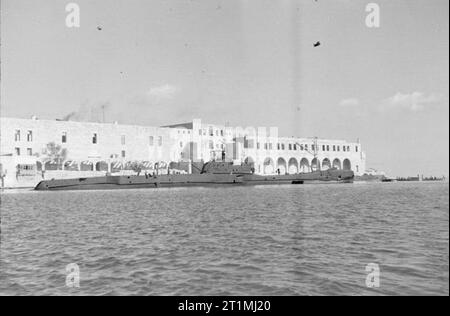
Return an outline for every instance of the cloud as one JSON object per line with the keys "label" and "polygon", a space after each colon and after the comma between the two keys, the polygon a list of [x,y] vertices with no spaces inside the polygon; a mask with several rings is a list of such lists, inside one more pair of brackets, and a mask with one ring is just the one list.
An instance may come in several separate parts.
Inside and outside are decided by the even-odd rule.
{"label": "cloud", "polygon": [[350,99],[345,99],[341,101],[340,100],[339,106],[344,107],[354,107],[359,106],[360,102],[359,99],[355,98],[348,98]]}
{"label": "cloud", "polygon": [[401,108],[416,112],[424,110],[428,106],[437,104],[443,101],[444,99],[442,95],[434,93],[427,94],[422,92],[414,92],[406,94],[399,92],[391,97],[387,99],[381,104],[384,109],[391,108]]}
{"label": "cloud", "polygon": [[167,84],[166,84],[159,86],[150,88],[147,94],[150,97],[158,100],[167,99],[172,99],[178,91],[178,90],[179,89],[174,86]]}

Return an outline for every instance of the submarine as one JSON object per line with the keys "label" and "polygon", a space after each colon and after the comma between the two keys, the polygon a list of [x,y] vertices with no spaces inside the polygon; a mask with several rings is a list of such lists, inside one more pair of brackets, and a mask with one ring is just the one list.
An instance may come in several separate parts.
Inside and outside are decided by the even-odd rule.
{"label": "submarine", "polygon": [[354,172],[350,170],[342,170],[333,168],[326,170],[320,170],[304,173],[280,175],[260,175],[256,174],[252,164],[246,164],[236,165],[232,162],[218,161],[211,161],[204,164],[200,173],[196,174],[138,175],[109,175],[98,177],[44,180],[38,183],[34,189],[38,191],[69,190],[95,190],[149,188],[184,187],[188,187],[199,186],[203,187],[226,186],[242,186],[296,184],[296,185],[318,183],[352,183],[354,179]]}

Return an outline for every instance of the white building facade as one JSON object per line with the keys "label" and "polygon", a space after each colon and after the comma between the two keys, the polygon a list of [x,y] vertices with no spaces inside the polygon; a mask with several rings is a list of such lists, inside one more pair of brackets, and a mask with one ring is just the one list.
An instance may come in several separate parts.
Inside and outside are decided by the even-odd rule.
{"label": "white building facade", "polygon": [[313,170],[335,168],[352,170],[358,175],[362,175],[366,168],[366,159],[360,143],[312,138],[290,138],[278,136],[277,128],[238,128],[204,123],[197,118],[191,122],[161,127],[122,125],[115,123],[99,123],[33,119],[0,118],[0,174],[3,187],[29,187],[46,178],[92,176],[112,173],[132,172],[133,163],[140,165],[144,171],[163,173],[168,172],[179,162],[205,162],[216,159],[223,159],[237,163],[253,163],[256,173],[263,174],[307,172]]}

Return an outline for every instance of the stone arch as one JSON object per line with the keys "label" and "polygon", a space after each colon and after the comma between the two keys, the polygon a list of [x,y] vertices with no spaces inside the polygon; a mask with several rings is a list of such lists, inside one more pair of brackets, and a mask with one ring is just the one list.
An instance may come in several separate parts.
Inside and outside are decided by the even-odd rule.
{"label": "stone arch", "polygon": [[112,173],[117,172],[121,172],[119,171],[123,170],[124,166],[122,162],[118,161],[114,162],[113,161],[110,165],[111,171]]}
{"label": "stone arch", "polygon": [[315,171],[320,170],[320,161],[316,158],[314,158],[311,162],[311,167],[312,171]]}
{"label": "stone arch", "polygon": [[338,169],[342,169],[341,161],[337,158],[333,160],[333,162],[332,167]]}
{"label": "stone arch", "polygon": [[94,166],[92,162],[87,161],[83,161],[82,163],[81,161],[80,167],[80,171],[93,171]]}
{"label": "stone arch", "polygon": [[323,159],[322,164],[322,170],[327,170],[331,168],[331,162],[328,158],[324,158],[326,159]]}
{"label": "stone arch", "polygon": [[[165,173],[169,172],[169,163],[165,161],[159,161],[157,165],[157,169],[159,174],[167,174]],[[156,167],[156,164],[155,165]]]}
{"label": "stone arch", "polygon": [[56,170],[62,170],[62,164],[57,162],[54,160],[52,161],[47,161],[45,164],[45,170],[51,170],[49,171]]}
{"label": "stone arch", "polygon": [[266,158],[264,161],[263,173],[266,174],[273,174],[275,171],[275,164],[272,158]]}
{"label": "stone arch", "polygon": [[286,174],[287,172],[287,164],[285,159],[281,157],[277,159],[277,172],[279,171],[280,174]]}
{"label": "stone arch", "polygon": [[246,157],[244,160],[244,164],[253,165],[254,167],[255,163],[255,159],[254,159],[250,156]]}
{"label": "stone arch", "polygon": [[153,163],[149,161],[143,161],[142,164],[142,170],[149,170],[153,169]]}
{"label": "stone arch", "polygon": [[79,169],[79,164],[75,161],[66,161],[64,164],[64,170],[73,171],[78,171]]}
{"label": "stone arch", "polygon": [[186,163],[182,162],[173,161],[169,162],[167,167],[170,174],[178,174],[183,172],[187,172],[188,167]]}
{"label": "stone arch", "polygon": [[343,162],[343,170],[352,170],[351,167],[352,169],[351,165],[351,161],[349,159],[345,159]]}
{"label": "stone arch", "polygon": [[108,163],[104,161],[98,161],[95,165],[95,170],[98,171],[108,171]]}
{"label": "stone arch", "polygon": [[301,158],[300,167],[300,172],[305,173],[310,171],[310,164],[307,158],[303,158],[302,160]]}
{"label": "stone arch", "polygon": [[288,173],[291,174],[297,174],[299,171],[298,162],[296,158],[291,158],[288,163]]}

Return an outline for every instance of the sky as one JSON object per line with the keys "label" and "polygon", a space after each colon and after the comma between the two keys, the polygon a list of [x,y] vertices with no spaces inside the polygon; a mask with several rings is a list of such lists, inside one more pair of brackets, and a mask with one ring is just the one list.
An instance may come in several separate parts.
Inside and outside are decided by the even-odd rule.
{"label": "sky", "polygon": [[[1,116],[29,118],[32,114],[42,119],[64,118],[70,115],[74,120],[117,121],[121,123],[155,126],[185,122],[199,117],[205,122],[235,126],[278,126],[280,135],[333,139],[360,140],[367,155],[367,167],[382,170],[393,176],[421,175],[449,175],[449,2],[445,0],[277,0],[73,0],[80,7],[80,28],[66,27],[66,5],[71,1],[53,0],[1,0]],[[380,28],[369,28],[366,24],[366,4],[376,2],[380,8]],[[320,40],[321,46],[312,47]]]}

